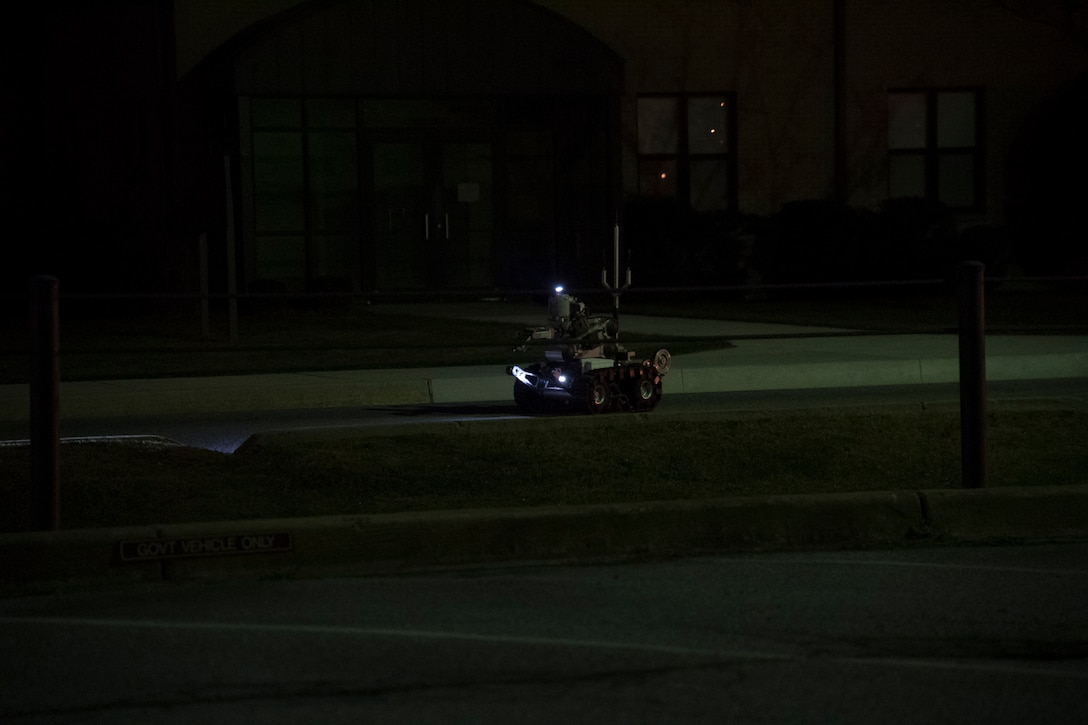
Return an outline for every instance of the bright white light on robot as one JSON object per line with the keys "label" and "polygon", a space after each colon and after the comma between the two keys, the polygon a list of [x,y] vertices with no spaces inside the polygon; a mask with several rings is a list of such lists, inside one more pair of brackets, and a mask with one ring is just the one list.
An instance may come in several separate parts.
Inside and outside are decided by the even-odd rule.
{"label": "bright white light on robot", "polygon": [[561,375],[558,377],[558,381],[561,385],[562,384],[566,383],[567,379],[566,375]]}
{"label": "bright white light on robot", "polygon": [[556,286],[555,289],[555,293],[557,294],[561,294],[564,290],[563,286]]}
{"label": "bright white light on robot", "polygon": [[526,371],[515,365],[516,366],[511,366],[510,373],[512,375],[524,384],[534,388],[534,382]]}

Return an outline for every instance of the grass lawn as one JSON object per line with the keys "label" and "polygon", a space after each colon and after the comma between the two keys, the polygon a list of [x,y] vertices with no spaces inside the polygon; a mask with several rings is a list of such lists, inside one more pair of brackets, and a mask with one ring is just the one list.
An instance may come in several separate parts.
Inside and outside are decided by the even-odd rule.
{"label": "grass lawn", "polygon": [[[62,447],[62,520],[64,528],[477,507],[557,505],[772,494],[958,487],[959,483],[959,415],[953,411],[856,411],[851,413],[814,412],[684,418],[664,414],[560,417],[510,422],[398,427],[384,431],[347,430],[261,436],[233,455],[187,448],[102,444]],[[197,315],[153,310],[109,316],[80,314],[61,320],[61,375],[66,380],[509,363],[520,325],[417,315],[359,301],[318,309],[286,306],[243,313],[237,342],[225,338],[225,317],[216,315],[211,336],[202,335]],[[631,293],[622,304],[628,313],[688,316],[888,331],[944,332],[956,325],[955,300],[946,289],[923,294],[775,296],[751,301],[716,293],[677,295]],[[991,486],[1088,483],[1088,413],[1053,409],[990,411],[988,461]],[[1000,289],[987,295],[988,327],[1009,331],[1088,332],[1088,296],[1082,286],[1030,290]],[[0,447],[0,533],[28,528],[29,450]],[[0,319],[0,384],[28,381],[26,323]],[[648,340],[625,334],[625,341],[637,351],[666,346],[676,355],[729,344],[727,340]],[[546,319],[544,300],[521,299],[517,305]],[[591,313],[608,314],[608,299],[586,299]],[[487,303],[500,316],[511,303]]]}
{"label": "grass lawn", "polygon": [[[289,433],[260,436],[232,455],[187,448],[113,444],[73,444],[62,447],[62,526],[76,528],[178,522],[488,507],[564,505],[775,494],[959,487],[959,415],[953,411],[899,409],[705,416],[695,419],[663,414],[552,417],[526,420]],[[1060,409],[1009,409],[989,413],[988,463],[991,487],[1088,483],[1088,412]],[[25,448],[0,448],[0,531],[26,530],[29,501],[29,451]]]}
{"label": "grass lawn", "polygon": [[[144,316],[110,319],[61,321],[61,376],[63,380],[96,380],[310,371],[510,364],[513,347],[522,341],[517,337],[524,325],[436,316],[405,314],[387,307],[356,304],[322,310],[285,310],[275,314],[254,314],[241,317],[239,340],[232,343],[221,334],[202,339],[197,321],[188,316]],[[24,383],[30,380],[27,331],[18,326],[4,333],[0,325],[0,384]],[[667,345],[676,355],[727,346],[729,341],[657,339],[625,333],[624,342],[651,350]],[[539,325],[546,324],[546,306],[538,311]]]}
{"label": "grass lawn", "polygon": [[[204,336],[197,310],[179,308],[180,303],[131,300],[116,309],[95,308],[81,300],[61,301],[61,379],[78,380],[211,375],[344,369],[367,369],[508,363],[521,324],[463,319],[441,314],[406,314],[394,304],[367,304],[362,299],[319,308],[285,304],[241,311],[236,341],[230,341],[225,311],[218,308],[210,318],[209,334]],[[623,313],[704,318],[831,327],[875,332],[947,333],[957,326],[956,300],[952,290],[931,286],[914,290],[810,290],[778,292],[761,299],[741,299],[736,292],[627,292],[621,304],[621,328]],[[1066,286],[1019,288],[1006,284],[987,292],[987,329],[992,332],[1088,334],[1088,287],[1071,283]],[[0,318],[0,384],[25,383],[29,378],[29,342],[26,321],[22,316]],[[472,303],[475,309],[491,317],[528,312],[535,325],[544,325],[548,313],[544,299],[525,295],[505,301]],[[638,351],[667,347],[675,355],[729,345],[728,340],[649,339],[625,332],[623,340]],[[591,314],[610,315],[612,302],[606,293],[591,291],[583,297]],[[451,303],[468,304],[469,298],[454,298]]]}

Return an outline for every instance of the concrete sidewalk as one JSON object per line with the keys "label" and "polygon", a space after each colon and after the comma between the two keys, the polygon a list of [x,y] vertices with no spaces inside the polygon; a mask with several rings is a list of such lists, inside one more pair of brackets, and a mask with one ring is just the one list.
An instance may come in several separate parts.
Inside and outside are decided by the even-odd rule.
{"label": "concrete sidewalk", "polygon": [[[1088,482],[1082,485],[974,490],[921,490],[524,509],[495,509],[254,521],[212,522],[0,535],[0,585],[14,593],[63,583],[229,577],[296,577],[346,575],[517,562],[604,561],[655,556],[802,548],[833,549],[882,546],[1088,540]],[[956,382],[958,378],[958,343],[955,335],[860,336],[829,330],[629,316],[624,319],[626,331],[737,339],[733,348],[676,357],[665,383],[666,394]],[[68,417],[112,417],[183,413],[510,400],[513,383],[501,366],[462,367],[63,383],[61,413]],[[1088,378],[1088,337],[994,336],[987,338],[988,379]],[[16,422],[28,419],[28,386],[0,386],[0,422]]]}
{"label": "concrete sidewalk", "polygon": [[[949,383],[958,381],[958,341],[956,335],[857,335],[841,330],[731,322],[630,316],[624,320],[626,331],[736,340],[728,349],[676,356],[664,383],[666,394]],[[128,417],[196,413],[512,400],[512,381],[502,365],[384,370],[355,370],[184,378],[62,382],[60,395],[61,415],[66,418]],[[1088,336],[992,336],[987,339],[987,376],[989,380],[1088,378]],[[29,390],[27,385],[0,385],[0,423],[18,423],[29,420]],[[649,357],[655,351],[632,348]]]}

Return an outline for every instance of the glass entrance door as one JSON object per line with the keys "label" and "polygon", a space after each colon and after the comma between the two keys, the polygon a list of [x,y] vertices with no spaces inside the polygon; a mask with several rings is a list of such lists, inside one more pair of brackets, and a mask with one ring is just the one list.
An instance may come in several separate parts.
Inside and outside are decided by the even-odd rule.
{"label": "glass entrance door", "polygon": [[431,286],[435,266],[429,258],[429,230],[424,226],[430,224],[425,188],[428,175],[423,145],[419,143],[401,142],[383,142],[374,144],[373,157],[373,190],[374,287],[379,290],[411,289]]}
{"label": "glass entrance door", "polygon": [[379,290],[414,289],[475,288],[493,286],[492,254],[494,217],[491,144],[486,142],[412,139],[373,142],[373,251],[374,287]]}

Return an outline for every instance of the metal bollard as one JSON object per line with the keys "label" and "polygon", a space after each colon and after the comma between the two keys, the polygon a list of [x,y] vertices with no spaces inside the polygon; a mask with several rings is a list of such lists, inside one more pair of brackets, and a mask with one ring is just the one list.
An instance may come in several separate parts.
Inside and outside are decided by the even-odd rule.
{"label": "metal bollard", "polygon": [[986,483],[986,381],[984,299],[984,265],[979,262],[964,262],[959,269],[959,380],[960,396],[962,485],[966,488],[983,488]]}
{"label": "metal bollard", "polygon": [[31,374],[30,397],[31,481],[31,505],[32,525],[35,530],[55,530],[60,528],[60,514],[59,433],[60,427],[59,404],[59,282],[55,277],[42,276],[31,279]]}

